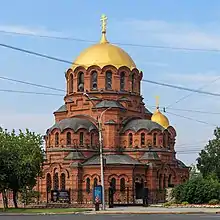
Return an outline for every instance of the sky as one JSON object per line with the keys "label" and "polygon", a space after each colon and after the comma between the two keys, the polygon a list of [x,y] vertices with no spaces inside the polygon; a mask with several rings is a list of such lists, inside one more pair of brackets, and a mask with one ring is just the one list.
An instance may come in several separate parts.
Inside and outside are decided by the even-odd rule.
{"label": "sky", "polygon": [[[108,40],[113,43],[135,44],[155,46],[188,48],[211,49],[220,50],[220,1],[216,0],[178,0],[141,0],[135,1],[127,0],[95,1],[83,0],[79,1],[71,0],[60,1],[56,0],[51,1],[47,0],[30,1],[26,0],[15,1],[11,0],[2,0],[0,18],[0,43],[9,45],[56,57],[72,62],[78,56],[81,51],[92,44],[88,42],[64,40],[36,37],[42,35],[82,39],[99,42],[100,36],[100,18],[103,13],[108,16],[107,34]],[[170,123],[177,131],[176,149],[178,158],[188,164],[195,163],[199,152],[213,136],[213,130],[220,124],[220,106],[219,97],[189,92],[142,82],[142,93],[147,108],[154,112],[155,96],[160,96],[160,106],[171,106],[166,109],[166,115],[169,119]],[[220,94],[220,68],[219,63],[220,53],[211,51],[196,51],[163,49],[120,45],[134,60],[138,68],[144,72],[145,79],[196,89],[204,87],[202,90]],[[58,95],[43,95],[23,94],[7,92],[0,92],[1,101],[0,116],[0,126],[9,129],[29,129],[43,134],[54,122],[53,112],[63,104],[62,92],[54,91],[21,84],[0,79],[0,89],[53,93]],[[20,52],[6,48],[0,47],[0,76],[41,84],[61,89],[66,88],[64,73],[70,66],[70,64],[55,61]],[[188,112],[183,110],[193,110],[204,111],[209,113]],[[21,35],[9,34],[4,32],[17,32]],[[188,97],[177,103],[176,101],[188,95]],[[31,34],[36,36],[27,36],[21,34]],[[210,114],[212,112],[219,114]]]}

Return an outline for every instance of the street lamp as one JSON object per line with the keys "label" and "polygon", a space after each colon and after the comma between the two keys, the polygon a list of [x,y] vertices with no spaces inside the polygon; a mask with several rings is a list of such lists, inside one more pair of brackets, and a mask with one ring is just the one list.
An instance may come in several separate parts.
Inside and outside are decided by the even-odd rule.
{"label": "street lamp", "polygon": [[95,104],[88,94],[87,93],[83,93],[83,95],[89,99],[93,105],[96,110],[98,119],[98,129],[99,137],[100,153],[100,161],[101,177],[102,194],[102,209],[105,210],[105,194],[104,177],[104,172],[103,155],[103,144],[102,127],[102,117],[105,112],[110,109],[112,108],[110,107],[106,109],[99,115],[98,109],[97,108]]}

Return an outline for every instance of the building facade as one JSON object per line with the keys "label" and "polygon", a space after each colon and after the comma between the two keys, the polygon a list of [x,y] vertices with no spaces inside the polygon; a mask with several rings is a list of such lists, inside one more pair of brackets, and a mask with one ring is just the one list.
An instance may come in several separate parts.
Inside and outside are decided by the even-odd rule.
{"label": "building facade", "polygon": [[37,187],[41,194],[40,202],[51,201],[50,190],[69,190],[71,203],[80,204],[92,204],[92,191],[93,187],[100,184],[99,134],[98,117],[101,121],[101,127],[104,158],[104,180],[106,192],[106,202],[108,202],[108,189],[110,185],[115,189],[114,198],[114,203],[136,203],[142,197],[142,188],[148,188],[150,202],[158,202],[164,200],[164,188],[172,187],[187,180],[189,176],[189,169],[180,160],[176,159],[175,145],[176,131],[170,124],[166,116],[157,107],[153,114],[147,108],[140,93],[143,74],[136,66],[131,57],[122,49],[108,42],[106,36],[106,17],[102,18],[102,34],[100,42],[86,49],[79,55],[65,74],[67,90],[64,100],[65,104],[54,112],[55,124],[47,130],[45,137],[46,145],[46,158],[43,168],[43,176],[38,180]]}

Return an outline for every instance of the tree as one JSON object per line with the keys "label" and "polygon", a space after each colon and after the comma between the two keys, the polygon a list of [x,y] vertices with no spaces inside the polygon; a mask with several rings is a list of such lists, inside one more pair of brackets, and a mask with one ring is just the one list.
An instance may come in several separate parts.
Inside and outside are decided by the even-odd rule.
{"label": "tree", "polygon": [[29,131],[28,129],[24,132],[20,131],[16,136],[14,129],[11,133],[6,130],[0,129],[0,156],[2,151],[5,155],[0,158],[3,162],[2,168],[0,172],[0,185],[2,189],[11,189],[13,192],[13,200],[15,208],[18,208],[17,201],[17,193],[26,190],[32,190],[36,183],[37,177],[41,175],[41,169],[43,161],[43,152],[42,147],[43,139],[41,135]]}
{"label": "tree", "polygon": [[214,134],[215,138],[209,141],[209,143],[205,146],[204,150],[201,151],[198,158],[197,159],[197,167],[204,177],[206,177],[212,174],[215,174],[218,178],[219,182],[220,180],[220,128],[217,127],[214,131]]}

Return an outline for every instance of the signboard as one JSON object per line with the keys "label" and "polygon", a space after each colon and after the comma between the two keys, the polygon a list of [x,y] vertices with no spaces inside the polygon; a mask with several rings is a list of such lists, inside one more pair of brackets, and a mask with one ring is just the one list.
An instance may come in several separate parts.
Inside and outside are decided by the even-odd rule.
{"label": "signboard", "polygon": [[62,202],[69,203],[70,199],[70,196],[69,191],[65,190],[60,190],[62,191],[56,190],[52,190],[51,193],[51,198],[52,202]]}
{"label": "signboard", "polygon": [[95,187],[94,186],[93,193],[93,200],[94,204],[102,204],[102,187],[103,186],[99,185]]}

